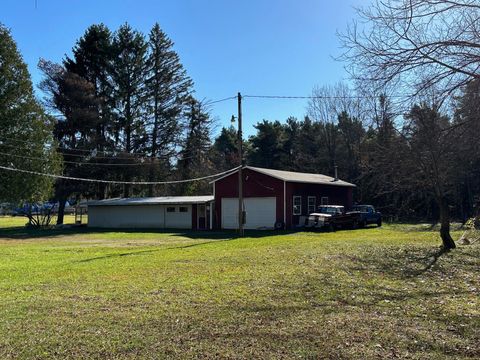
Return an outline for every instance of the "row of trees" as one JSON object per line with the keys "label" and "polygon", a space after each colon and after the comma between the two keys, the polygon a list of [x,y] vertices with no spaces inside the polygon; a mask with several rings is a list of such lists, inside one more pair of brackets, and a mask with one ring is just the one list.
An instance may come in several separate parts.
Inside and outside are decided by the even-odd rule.
{"label": "row of trees", "polygon": [[[53,131],[64,159],[64,174],[72,176],[126,181],[159,181],[164,179],[189,177],[198,172],[206,172],[209,168],[194,170],[192,165],[202,161],[209,140],[211,120],[202,103],[193,97],[193,83],[186,73],[177,54],[173,49],[173,43],[157,24],[151,30],[148,37],[125,24],[113,33],[104,25],[94,25],[88,28],[73,49],[71,57],[66,57],[60,65],[43,59],[38,65],[45,76],[40,86],[46,96],[46,102],[50,109],[59,118]],[[68,181],[58,181],[56,188],[57,196],[61,201],[61,206],[73,193],[102,198],[108,196],[154,195],[166,190],[153,187],[133,189],[129,184],[120,186],[91,185]]]}
{"label": "row of trees", "polygon": [[[480,35],[476,27],[480,6],[472,0],[442,2],[432,1],[388,0],[375,2],[358,12],[365,22],[355,23],[341,37],[346,50],[343,57],[357,86],[354,90],[343,84],[314,88],[305,119],[290,118],[285,122],[263,120],[255,125],[256,133],[245,141],[247,163],[264,167],[331,174],[337,165],[341,177],[358,185],[357,201],[374,203],[386,213],[396,217],[440,219],[444,249],[455,247],[449,233],[450,214],[463,219],[470,214],[480,190],[478,173],[480,168],[478,102],[480,76],[478,72]],[[156,24],[147,37],[126,24],[113,32],[104,25],[92,25],[74,46],[71,57],[66,57],[60,65],[41,59],[39,66],[45,75],[41,85],[50,114],[46,114],[33,96],[28,73],[7,30],[2,27],[1,44],[2,68],[0,99],[2,165],[50,173],[57,172],[63,159],[63,173],[68,176],[118,180],[126,182],[190,178],[233,167],[240,162],[237,154],[236,129],[224,127],[216,139],[211,139],[211,120],[205,105],[193,96],[193,85],[173,48],[173,43]],[[55,183],[55,196],[63,205],[70,196],[93,197],[170,194],[174,193],[191,194],[209,191],[207,183],[191,183],[173,187],[136,187],[86,183],[61,180]],[[15,184],[24,184],[16,189],[30,189],[29,196],[11,196],[24,200],[48,193],[50,181],[32,176],[28,181],[11,173],[12,177],[2,183],[2,194]],[[35,196],[32,186],[41,189]]]}
{"label": "row of trees", "polygon": [[[384,96],[379,97],[377,107],[380,113],[368,112],[372,117],[355,118],[339,106],[337,116],[312,120],[308,115],[302,122],[290,117],[284,124],[277,121],[264,121],[256,125],[257,133],[246,143],[248,164],[287,170],[329,174],[333,176],[334,166],[338,166],[340,178],[357,183],[356,202],[375,204],[386,216],[399,220],[415,220],[442,221],[442,237],[449,248],[455,246],[449,234],[450,215],[464,222],[473,212],[476,200],[480,194],[480,150],[478,140],[480,136],[480,121],[478,109],[479,84],[476,80],[464,89],[463,95],[457,99],[453,112],[448,116],[441,111],[438,104],[422,102],[414,105],[401,117],[395,116],[388,98]],[[317,99],[309,106],[321,107],[324,99]]]}

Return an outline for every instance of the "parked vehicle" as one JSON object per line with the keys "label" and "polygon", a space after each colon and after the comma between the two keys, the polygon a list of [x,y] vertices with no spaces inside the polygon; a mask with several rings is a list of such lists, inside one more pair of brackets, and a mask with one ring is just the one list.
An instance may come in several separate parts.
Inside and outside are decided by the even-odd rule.
{"label": "parked vehicle", "polygon": [[[27,214],[37,215],[38,214],[58,214],[59,204],[58,202],[46,202],[44,203],[37,203],[29,204],[31,203],[26,203],[21,206],[14,209],[11,213],[14,216],[23,216]],[[75,212],[75,207],[73,206],[67,201],[65,207],[64,214],[69,215],[73,215]]]}
{"label": "parked vehicle", "polygon": [[[48,202],[43,205],[45,209],[50,211],[54,214],[57,214],[59,209],[59,202]],[[64,212],[65,215],[73,215],[75,212],[75,207],[71,205],[72,204],[68,201],[66,201]]]}
{"label": "parked vehicle", "polygon": [[364,227],[365,226],[369,224],[375,224],[380,227],[382,224],[382,216],[380,212],[375,211],[375,208],[371,205],[355,205],[353,208],[354,211],[358,211],[360,214],[360,226]]}
{"label": "parked vehicle", "polygon": [[24,203],[24,204],[14,209],[12,213],[13,216],[24,216],[28,214],[30,214],[34,215],[42,213],[42,204],[35,203],[29,204],[31,203]]}
{"label": "parked vehicle", "polygon": [[324,205],[318,207],[318,212],[309,214],[305,224],[305,228],[320,229],[327,229],[331,231],[340,228],[352,228],[354,229],[358,227],[360,223],[360,213],[357,211],[353,211],[347,212],[344,206],[338,205]]}
{"label": "parked vehicle", "polygon": [[8,215],[12,215],[14,211],[14,207],[9,203],[1,203],[0,206],[0,216]]}

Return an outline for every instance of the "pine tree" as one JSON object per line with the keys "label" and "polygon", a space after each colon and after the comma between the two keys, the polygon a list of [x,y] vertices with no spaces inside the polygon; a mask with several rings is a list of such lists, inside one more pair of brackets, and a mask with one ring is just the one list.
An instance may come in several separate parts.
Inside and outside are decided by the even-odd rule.
{"label": "pine tree", "polygon": [[289,157],[285,149],[285,144],[287,139],[284,127],[278,120],[273,122],[266,120],[264,120],[254,125],[257,131],[256,135],[250,137],[249,141],[252,149],[248,157],[248,160],[251,165],[276,169],[284,169]]}
{"label": "pine tree", "polygon": [[[146,89],[148,101],[148,119],[149,150],[152,161],[152,166],[149,177],[151,182],[155,180],[155,173],[153,165],[158,158],[161,164],[168,167],[176,151],[182,129],[180,122],[181,115],[187,104],[193,83],[186,73],[177,54],[173,49],[173,43],[161,29],[157,22],[152,29],[149,36],[149,53],[147,61],[147,72]],[[150,187],[150,196],[153,196],[153,187]],[[167,169],[160,169],[160,172],[167,172]]]}
{"label": "pine tree", "polygon": [[[178,170],[181,178],[186,179],[204,176],[210,173],[212,169],[212,165],[210,161],[210,155],[211,143],[210,139],[211,125],[211,120],[209,115],[201,103],[192,98],[189,111],[185,114],[188,122],[186,129],[186,135],[179,155]],[[181,194],[196,194],[206,188],[202,183],[197,182],[195,183],[186,183],[181,189]]]}
{"label": "pine tree", "polygon": [[111,149],[112,143],[108,144],[108,130],[111,129],[112,113],[113,104],[111,95],[112,91],[112,85],[110,79],[110,73],[112,69],[113,52],[112,41],[112,35],[109,29],[103,24],[94,24],[89,27],[78,41],[72,50],[73,58],[67,57],[63,62],[63,66],[67,72],[76,74],[93,86],[93,90],[97,103],[94,108],[95,109],[97,118],[95,126],[96,134],[95,144],[97,149],[103,151]]}
{"label": "pine tree", "polygon": [[[96,175],[105,178],[105,170],[112,172],[107,168],[100,174],[96,173],[97,168],[88,165],[89,161],[94,161],[98,149],[104,155],[106,151],[113,154],[115,150],[109,131],[112,127],[112,110],[111,85],[109,79],[112,57],[112,42],[110,30],[103,25],[93,25],[88,28],[72,50],[73,56],[65,58],[62,64],[56,64],[42,59],[38,65],[44,74],[40,87],[48,95],[47,103],[56,113],[61,115],[55,127],[54,133],[65,162],[64,173],[69,176],[80,177],[92,177]],[[74,194],[82,194],[95,193],[101,198],[105,196],[106,188],[104,184],[91,184],[60,180],[55,185],[55,194],[60,203],[57,220],[57,224],[63,223],[63,210],[68,197]],[[79,165],[70,162],[83,163]]]}
{"label": "pine tree", "polygon": [[[52,130],[54,122],[51,117],[46,115],[43,108],[35,99],[31,79],[26,66],[8,29],[0,24],[0,165],[8,167],[53,174],[60,172],[60,160],[57,154],[53,143]],[[53,182],[51,178],[40,176],[0,170],[0,200],[18,203],[23,201],[32,202],[43,200],[49,197],[51,193]]]}
{"label": "pine tree", "polygon": [[232,126],[227,127],[223,127],[220,133],[214,142],[212,151],[213,153],[214,162],[219,170],[227,170],[234,166],[238,166],[240,161],[238,155],[238,142],[237,138],[238,134],[236,129]]}
{"label": "pine tree", "polygon": [[[143,35],[137,31],[132,29],[128,24],[123,24],[115,34],[113,41],[113,47],[114,55],[112,67],[112,77],[114,89],[114,98],[117,118],[116,125],[116,137],[123,146],[123,151],[128,155],[142,148],[145,138],[143,119],[145,114],[145,94],[147,44]],[[125,181],[130,181],[134,174],[124,170]],[[130,192],[130,186],[124,185],[124,196],[129,198]]]}
{"label": "pine tree", "polygon": [[[39,86],[47,96],[47,103],[57,114],[57,120],[53,133],[57,141],[58,147],[64,161],[64,175],[75,177],[92,177],[91,170],[88,163],[94,155],[97,148],[97,125],[99,121],[98,108],[100,100],[95,94],[94,85],[75,73],[67,71],[61,66],[41,59],[39,66],[45,76]],[[57,180],[55,184],[55,197],[59,202],[59,207],[57,219],[57,224],[63,224],[63,211],[68,197],[75,193],[79,194],[93,192],[93,184],[66,180]]]}

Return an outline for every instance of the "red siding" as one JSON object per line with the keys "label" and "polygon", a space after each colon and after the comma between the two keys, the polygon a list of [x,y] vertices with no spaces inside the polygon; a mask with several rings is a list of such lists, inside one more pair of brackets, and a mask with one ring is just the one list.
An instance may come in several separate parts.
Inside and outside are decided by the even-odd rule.
{"label": "red siding", "polygon": [[[284,182],[273,177],[255,172],[249,169],[243,169],[243,197],[276,197],[276,221],[283,221],[284,214],[283,211],[283,200]],[[215,204],[214,215],[215,223],[217,228],[221,228],[221,198],[234,198],[238,197],[238,172],[237,172],[217,181],[214,186],[215,192]]]}
{"label": "red siding", "polygon": [[[303,183],[287,183],[286,192],[287,203],[286,207],[287,211],[287,217],[286,222],[287,228],[297,225],[300,216],[308,215],[308,196],[316,196],[316,206],[320,205],[321,197],[329,197],[329,204],[334,205],[342,205],[349,209],[352,205],[352,188],[332,185],[313,184]],[[302,211],[301,215],[293,215],[293,196],[302,196]]]}
{"label": "red siding", "polygon": [[[291,228],[298,224],[299,216],[293,216],[293,195],[302,196],[302,215],[307,215],[307,196],[316,196],[318,206],[322,196],[329,196],[329,204],[343,205],[349,208],[352,206],[352,188],[332,185],[328,185],[287,182],[285,187],[286,193],[286,227]],[[284,181],[254,171],[249,169],[243,169],[243,189],[244,197],[276,197],[276,221],[284,221]],[[224,178],[219,180],[214,184],[215,198],[214,212],[213,215],[215,228],[221,228],[221,198],[238,198],[238,173],[234,173]]]}
{"label": "red siding", "polygon": [[197,229],[197,204],[192,204],[192,229],[195,230]]}

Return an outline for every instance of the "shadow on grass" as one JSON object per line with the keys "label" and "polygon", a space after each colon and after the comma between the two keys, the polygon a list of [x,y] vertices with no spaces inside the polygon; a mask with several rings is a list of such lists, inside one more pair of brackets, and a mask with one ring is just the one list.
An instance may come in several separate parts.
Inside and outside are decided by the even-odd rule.
{"label": "shadow on grass", "polygon": [[[127,234],[155,234],[173,236],[179,236],[194,239],[223,240],[234,239],[239,237],[236,231],[232,230],[213,231],[207,230],[196,231],[194,230],[162,229],[141,228],[135,229],[103,228],[76,227],[64,228],[51,228],[41,229],[23,226],[23,227],[0,228],[0,238],[16,240],[24,240],[40,238],[49,238],[63,236],[85,234],[85,235],[94,234],[120,233]],[[245,230],[245,237],[254,238],[269,237],[267,236],[291,234],[296,231],[251,230]]]}
{"label": "shadow on grass", "polygon": [[[473,256],[458,249],[451,251],[446,251],[442,248],[431,248],[413,247],[411,248],[385,249],[373,252],[370,256],[356,257],[354,261],[350,262],[348,269],[356,271],[372,271],[381,273],[388,276],[404,279],[413,278],[432,272],[444,274],[448,274],[451,269],[455,267],[455,263],[458,263],[465,267],[471,268],[474,272],[479,265],[479,261],[469,261]],[[445,262],[439,263],[441,258],[445,258]]]}
{"label": "shadow on grass", "polygon": [[[320,323],[325,319],[331,320],[325,324],[331,339],[350,339],[351,346],[358,346],[359,351],[364,351],[366,347],[372,346],[368,334],[376,334],[375,344],[385,345],[385,349],[408,347],[412,353],[420,354],[414,358],[432,358],[426,353],[436,354],[439,348],[443,353],[462,354],[467,358],[473,354],[479,336],[465,330],[478,327],[479,315],[450,312],[442,305],[446,299],[469,299],[472,295],[472,291],[451,286],[457,280],[449,279],[441,286],[433,285],[428,280],[424,282],[419,280],[384,282],[384,274],[376,274],[367,281],[352,282],[352,277],[329,277],[327,272],[316,273],[304,274],[292,281],[286,279],[278,280],[279,285],[271,288],[270,299],[280,299],[264,304],[239,302],[231,304],[231,311],[239,311],[247,319],[253,319],[258,323],[277,323],[282,325],[298,314],[301,319],[304,314],[311,314],[310,320],[317,318]],[[300,335],[307,341],[312,341],[311,327],[302,327],[299,332],[291,333],[291,337],[287,336],[284,341],[290,341],[295,337]],[[428,252],[421,255],[425,259],[422,265],[422,270],[431,265],[438,252]],[[396,263],[391,267],[395,275],[403,269]],[[373,261],[366,270],[377,269],[378,263]],[[458,264],[464,263],[459,252]],[[462,271],[473,271],[469,268],[462,266]],[[378,358],[393,358],[386,355],[381,357],[377,352]],[[453,341],[445,342],[446,336]],[[437,273],[439,280],[444,276]],[[398,344],[403,337],[404,344]],[[337,358],[351,358],[347,355]],[[432,320],[437,324],[432,328]],[[405,336],[397,337],[398,332]],[[350,274],[361,280],[358,275]],[[432,332],[439,336],[431,336]],[[463,346],[458,346],[461,341]]]}
{"label": "shadow on grass", "polygon": [[145,250],[125,252],[121,253],[115,253],[84,259],[74,262],[79,263],[84,263],[91,262],[97,260],[101,260],[105,259],[122,257],[148,254],[161,251],[178,250],[190,248],[197,247],[210,244],[215,243],[230,241],[241,239],[238,237],[233,238],[227,238],[201,242],[185,245],[172,247],[162,248],[157,248]]}

